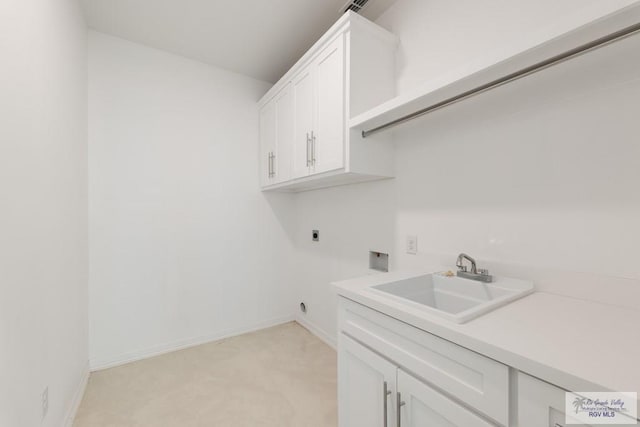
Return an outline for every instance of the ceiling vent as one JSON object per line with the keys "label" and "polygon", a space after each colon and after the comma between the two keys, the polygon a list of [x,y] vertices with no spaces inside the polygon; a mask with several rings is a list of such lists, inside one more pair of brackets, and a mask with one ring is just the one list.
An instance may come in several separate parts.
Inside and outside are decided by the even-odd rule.
{"label": "ceiling vent", "polygon": [[345,4],[341,10],[343,13],[348,11],[350,10],[354,12],[359,13],[365,6],[369,0],[351,0]]}

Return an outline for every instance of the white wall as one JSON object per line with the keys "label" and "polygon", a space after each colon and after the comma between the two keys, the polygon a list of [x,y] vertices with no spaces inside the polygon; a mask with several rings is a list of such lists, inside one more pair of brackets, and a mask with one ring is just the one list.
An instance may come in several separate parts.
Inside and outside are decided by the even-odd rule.
{"label": "white wall", "polygon": [[604,2],[599,0],[527,1],[495,0],[488,1],[466,0],[399,0],[376,21],[398,36],[401,41],[397,57],[397,89],[400,94],[419,86],[438,85],[440,80],[467,75],[472,72],[486,67],[600,17],[633,3],[638,0],[612,0]]}
{"label": "white wall", "polygon": [[100,368],[291,318],[293,297],[290,290],[291,229],[292,199],[285,195],[264,195],[259,191],[257,143],[258,139],[257,100],[271,85],[194,61],[95,32],[90,32],[89,53],[90,327],[90,356],[92,368]]}
{"label": "white wall", "polygon": [[[497,274],[532,278],[541,290],[640,309],[640,276],[635,247],[640,238],[640,197],[636,187],[640,179],[640,154],[636,138],[640,128],[634,112],[640,89],[639,68],[638,41],[633,40],[482,96],[397,129],[394,133],[396,148],[396,177],[393,181],[368,183],[298,194],[296,247],[302,250],[299,266],[299,298],[306,300],[309,312],[304,318],[329,337],[335,337],[335,296],[327,282],[367,273],[367,247],[391,252],[392,269],[412,269],[436,264],[454,267],[456,254],[466,251]],[[378,22],[401,37],[397,68],[398,92],[403,93],[417,86],[448,78],[447,73],[464,73],[486,65],[632,2],[628,1],[500,2],[399,0]],[[405,253],[406,235],[418,235],[418,255]],[[320,230],[321,242],[313,245],[308,234],[315,228]]]}
{"label": "white wall", "polygon": [[[0,54],[3,62],[0,68],[0,425],[9,427],[62,426],[72,411],[87,372],[87,269],[86,60],[86,28],[78,5],[72,0],[35,1],[9,0],[0,2]],[[42,421],[42,391],[49,386],[49,410]]]}
{"label": "white wall", "polygon": [[[394,247],[395,183],[389,180],[377,183],[357,184],[330,188],[296,194],[296,276],[295,289],[298,302],[304,301],[307,307],[307,313],[303,316],[296,306],[298,320],[331,343],[335,343],[336,317],[336,296],[328,284],[332,281],[368,274],[369,251],[389,253]],[[319,242],[312,241],[312,232],[315,228],[320,231]]]}

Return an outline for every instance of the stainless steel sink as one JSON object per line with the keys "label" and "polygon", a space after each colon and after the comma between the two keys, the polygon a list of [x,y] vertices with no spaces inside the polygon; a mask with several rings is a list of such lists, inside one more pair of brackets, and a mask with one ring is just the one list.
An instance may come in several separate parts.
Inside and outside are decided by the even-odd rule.
{"label": "stainless steel sink", "polygon": [[370,287],[372,291],[425,310],[457,323],[463,323],[533,292],[534,287],[532,282],[516,279],[500,277],[494,277],[493,283],[486,283],[454,276],[450,276],[444,273],[432,273]]}

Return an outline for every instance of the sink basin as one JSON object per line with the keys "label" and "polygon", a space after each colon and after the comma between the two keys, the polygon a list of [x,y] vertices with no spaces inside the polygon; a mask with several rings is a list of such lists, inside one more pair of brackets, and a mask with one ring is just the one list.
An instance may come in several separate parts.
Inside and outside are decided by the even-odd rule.
{"label": "sink basin", "polygon": [[425,310],[457,323],[464,323],[497,308],[533,292],[534,287],[532,282],[516,279],[501,277],[494,277],[493,283],[486,283],[454,276],[448,276],[443,273],[432,273],[370,287],[374,292]]}

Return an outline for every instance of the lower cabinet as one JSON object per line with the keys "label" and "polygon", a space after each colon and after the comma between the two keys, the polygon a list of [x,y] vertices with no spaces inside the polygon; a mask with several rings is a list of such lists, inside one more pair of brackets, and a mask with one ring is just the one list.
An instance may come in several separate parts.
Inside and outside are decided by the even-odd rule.
{"label": "lower cabinet", "polygon": [[[553,385],[521,372],[517,372],[517,399],[518,427],[592,427],[592,424],[585,424],[572,418],[570,413],[566,415],[566,409],[565,396],[566,390]],[[625,424],[623,420],[618,420],[617,426],[639,426],[638,422],[628,418],[629,424]],[[567,423],[567,419],[572,420],[572,423]]]}
{"label": "lower cabinet", "polygon": [[420,380],[346,335],[342,333],[340,337],[339,368],[339,398],[340,404],[339,423],[340,427],[486,427],[496,426],[462,406]]}
{"label": "lower cabinet", "polygon": [[338,364],[339,374],[339,426],[344,427],[388,427],[395,426],[396,402],[397,393],[396,382],[396,366],[345,335],[341,333]]}
{"label": "lower cabinet", "polygon": [[[516,427],[591,427],[576,420],[571,425],[565,421],[572,418],[565,408],[565,389],[540,380],[480,354],[443,339],[346,298],[340,298],[338,305],[338,349],[339,427],[486,427],[493,426]],[[617,425],[640,426],[630,419],[631,423]]]}
{"label": "lower cabinet", "polygon": [[[564,427],[568,425],[565,421],[566,416],[565,409],[565,390],[518,371],[518,427]],[[576,422],[569,425],[572,427],[591,427],[587,424],[582,424]]]}
{"label": "lower cabinet", "polygon": [[[554,386],[530,376],[522,373],[518,373],[518,427],[565,427],[565,390]],[[578,426],[589,427],[585,424],[581,424],[577,423],[570,426]]]}
{"label": "lower cabinet", "polygon": [[397,421],[397,427],[491,427],[495,425],[478,416],[463,406],[455,402],[416,378],[400,369],[397,370],[397,381],[399,408],[400,412]]}
{"label": "lower cabinet", "polygon": [[[428,413],[435,420],[447,420],[449,426],[461,425],[474,426],[497,425],[508,426],[509,414],[509,368],[503,364],[345,298],[340,298],[338,306],[339,342],[338,355],[341,360],[346,353],[351,359],[361,354],[354,347],[374,354],[395,368],[395,383],[387,381],[394,392],[400,392],[402,396],[409,390],[413,393],[410,400],[403,397],[406,403],[401,412],[403,425],[421,425],[409,420],[418,419]],[[349,374],[343,370],[339,372],[342,388],[362,387],[346,383]],[[341,427],[359,426],[361,424],[344,422]],[[438,397],[438,405],[431,402],[432,394]],[[415,382],[408,380],[409,374],[413,375]],[[387,402],[395,409],[395,402]],[[421,383],[421,388],[410,386]],[[347,406],[341,399],[340,407]],[[490,420],[493,424],[487,424],[483,420]],[[406,391],[398,389],[403,384]],[[379,366],[370,364],[375,370]],[[422,399],[422,395],[430,397]]]}

